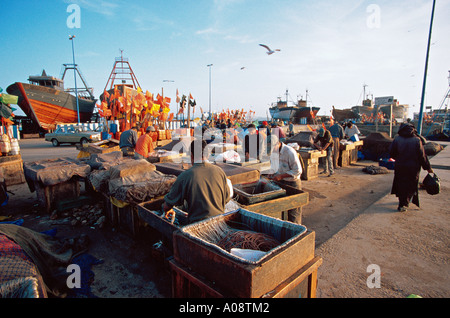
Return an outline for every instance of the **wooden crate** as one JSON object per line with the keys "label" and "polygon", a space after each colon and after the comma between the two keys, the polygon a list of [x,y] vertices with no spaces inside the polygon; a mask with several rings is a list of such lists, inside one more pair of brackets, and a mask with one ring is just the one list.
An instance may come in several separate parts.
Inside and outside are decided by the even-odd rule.
{"label": "wooden crate", "polygon": [[109,196],[103,194],[103,210],[105,215],[106,221],[111,227],[116,228],[121,232],[126,234],[134,238],[138,237],[141,232],[143,225],[141,220],[138,215],[138,209],[136,205],[132,204],[128,204],[122,207],[120,207],[114,204]]}
{"label": "wooden crate", "polygon": [[5,181],[6,186],[21,184],[25,182],[25,177],[23,167],[23,161],[20,155],[16,155],[12,156],[0,156],[0,167],[3,171],[3,174]]}
{"label": "wooden crate", "polygon": [[170,221],[160,216],[159,212],[164,201],[164,198],[158,198],[151,201],[142,203],[137,206],[138,210],[138,215],[142,222],[146,224],[154,231],[160,234],[162,238],[164,245],[171,251],[173,251],[173,233],[178,230],[179,230],[182,225],[187,223],[187,213],[174,208],[175,213],[176,212],[178,224],[171,223]]}
{"label": "wooden crate", "polygon": [[275,183],[286,191],[286,196],[273,199],[262,202],[257,203],[248,205],[239,204],[246,210],[276,218],[283,220],[288,220],[288,211],[295,208],[302,209],[302,207],[309,203],[309,195],[308,193],[290,186],[280,183]]}
{"label": "wooden crate", "polygon": [[263,178],[258,181],[249,183],[239,184],[233,186],[234,194],[237,195],[237,202],[244,205],[249,205],[285,196],[287,191],[266,179]]}
{"label": "wooden crate", "polygon": [[[235,259],[228,253],[213,244],[204,244],[188,233],[192,227],[202,225],[203,221],[192,225],[186,226],[174,233],[174,258],[176,262],[189,268],[194,272],[203,277],[225,293],[236,297],[251,298],[259,298],[275,288],[294,274],[314,258],[315,236],[314,231],[307,231],[293,237],[283,244],[273,250],[257,262],[249,262]],[[272,218],[258,215],[259,219],[270,221],[275,226],[285,229],[292,228],[301,228],[302,226]],[[203,222],[215,222],[221,218],[233,220],[237,213],[244,213],[248,216],[253,213],[243,210],[208,219]]]}
{"label": "wooden crate", "polygon": [[357,162],[358,160],[358,151],[362,148],[363,144],[363,142],[361,139],[360,141],[354,142],[354,144],[355,148],[351,150],[350,155],[350,164],[353,164]]}
{"label": "wooden crate", "polygon": [[77,149],[83,151],[87,152],[91,154],[103,154],[110,153],[116,151],[120,151],[119,142],[118,140],[113,139],[109,139],[94,143],[91,143],[85,146],[77,146]]}
{"label": "wooden crate", "polygon": [[118,210],[116,206],[112,203],[110,197],[102,193],[101,193],[103,200],[103,210],[107,224],[108,224],[112,227],[116,227],[118,224]]}
{"label": "wooden crate", "polygon": [[[236,298],[236,296],[228,294],[219,289],[213,283],[209,282],[199,275],[193,272],[186,267],[178,263],[173,259],[169,261],[171,271],[172,281],[172,298]],[[315,257],[298,271],[282,283],[272,290],[261,296],[261,298],[316,298],[317,280],[317,272],[319,267],[322,263],[322,258]]]}
{"label": "wooden crate", "polygon": [[78,198],[80,195],[80,186],[79,182],[77,178],[71,178],[70,180],[55,185],[51,185],[45,186],[39,181],[33,181],[37,196],[38,201],[40,206],[45,209],[46,212],[49,213],[56,209],[59,201]]}
{"label": "wooden crate", "polygon": [[134,238],[136,238],[140,233],[143,225],[138,215],[138,210],[136,205],[132,204],[129,204],[123,207],[116,207],[117,211],[118,219],[117,217],[119,231],[120,231]]}
{"label": "wooden crate", "polygon": [[320,158],[326,157],[326,153],[316,150],[304,150],[300,149],[298,152],[301,160],[303,169],[301,177],[302,180],[313,180],[319,176],[319,170]]}
{"label": "wooden crate", "polygon": [[340,148],[340,154],[339,158],[338,163],[339,166],[344,167],[349,166],[351,163],[351,158],[352,152],[355,148],[355,146],[354,144],[350,144],[342,145],[341,143]]}

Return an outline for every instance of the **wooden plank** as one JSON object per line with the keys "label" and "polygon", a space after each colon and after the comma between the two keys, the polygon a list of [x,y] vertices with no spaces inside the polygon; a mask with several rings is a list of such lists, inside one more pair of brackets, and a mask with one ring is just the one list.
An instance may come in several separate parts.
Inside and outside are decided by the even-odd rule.
{"label": "wooden plank", "polygon": [[[238,184],[258,181],[260,178],[260,173],[257,169],[253,169],[244,167],[237,166],[230,164],[220,163],[214,164],[222,168],[227,176],[233,184]],[[171,174],[176,176],[180,175],[184,171],[190,168],[192,164],[184,163],[173,163],[168,162],[164,163],[155,163],[156,170],[166,174]]]}
{"label": "wooden plank", "polygon": [[20,154],[18,155],[2,156],[0,156],[0,164],[7,162],[13,161],[17,161],[22,160],[22,158]]}
{"label": "wooden plank", "polygon": [[281,187],[286,190],[286,196],[249,205],[245,205],[239,204],[245,209],[257,213],[282,219],[287,221],[287,213],[282,213],[295,208],[300,208],[308,204],[309,200],[309,194],[301,190],[279,183],[276,183]]}
{"label": "wooden plank", "polygon": [[316,298],[317,278],[317,272],[318,268],[322,263],[322,257],[316,257],[306,264],[294,274],[271,291],[262,296],[262,298],[282,298],[286,296],[291,290],[297,286],[306,279],[308,280],[308,292],[306,296],[308,298]]}
{"label": "wooden plank", "polygon": [[178,263],[174,260],[170,260],[169,263],[171,269],[172,277],[172,296],[175,298],[198,298],[199,294],[193,294],[192,291],[191,285],[197,286],[200,291],[200,298],[221,298],[225,297],[210,284],[197,277],[193,274],[189,272],[187,268]]}

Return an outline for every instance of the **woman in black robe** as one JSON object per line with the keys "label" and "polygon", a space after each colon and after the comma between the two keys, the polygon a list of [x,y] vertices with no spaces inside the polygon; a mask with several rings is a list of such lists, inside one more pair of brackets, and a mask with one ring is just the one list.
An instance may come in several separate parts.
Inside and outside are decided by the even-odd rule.
{"label": "woman in black robe", "polygon": [[398,211],[405,212],[409,205],[410,201],[419,207],[418,189],[420,170],[422,168],[430,173],[433,173],[431,166],[424,149],[423,140],[419,136],[414,126],[409,123],[405,123],[400,126],[398,133],[391,146],[390,155],[395,161],[394,179],[391,194],[395,194],[398,198],[399,202]]}

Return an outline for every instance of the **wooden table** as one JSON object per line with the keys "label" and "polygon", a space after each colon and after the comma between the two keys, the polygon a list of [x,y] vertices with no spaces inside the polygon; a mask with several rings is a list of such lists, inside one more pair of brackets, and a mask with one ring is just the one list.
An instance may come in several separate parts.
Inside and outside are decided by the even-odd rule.
{"label": "wooden table", "polygon": [[302,180],[311,180],[317,178],[319,174],[319,168],[320,158],[326,157],[326,152],[308,148],[304,149],[300,148],[298,152],[303,163],[303,171],[301,177]]}
{"label": "wooden table", "polygon": [[358,151],[363,144],[363,141],[359,141],[355,142],[343,145],[344,144],[340,144],[340,155],[338,164],[342,167],[344,167],[348,166],[353,163],[355,163],[358,159]]}

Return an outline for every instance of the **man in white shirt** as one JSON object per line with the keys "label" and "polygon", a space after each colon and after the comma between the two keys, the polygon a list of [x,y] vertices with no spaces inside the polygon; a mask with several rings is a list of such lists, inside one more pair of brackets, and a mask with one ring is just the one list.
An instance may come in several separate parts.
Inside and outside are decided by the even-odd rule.
{"label": "man in white shirt", "polygon": [[[272,135],[272,141],[274,144],[270,158],[271,166],[271,171],[275,172],[267,177],[270,179],[295,188],[301,190],[301,181],[302,167],[299,158],[299,156],[295,149],[281,142],[277,136]],[[301,208],[296,208],[288,211],[288,221],[299,224],[301,224]]]}
{"label": "man in white shirt", "polygon": [[358,127],[351,122],[350,121],[347,125],[347,126],[344,131],[345,137],[348,139],[355,135],[359,135],[360,133]]}

